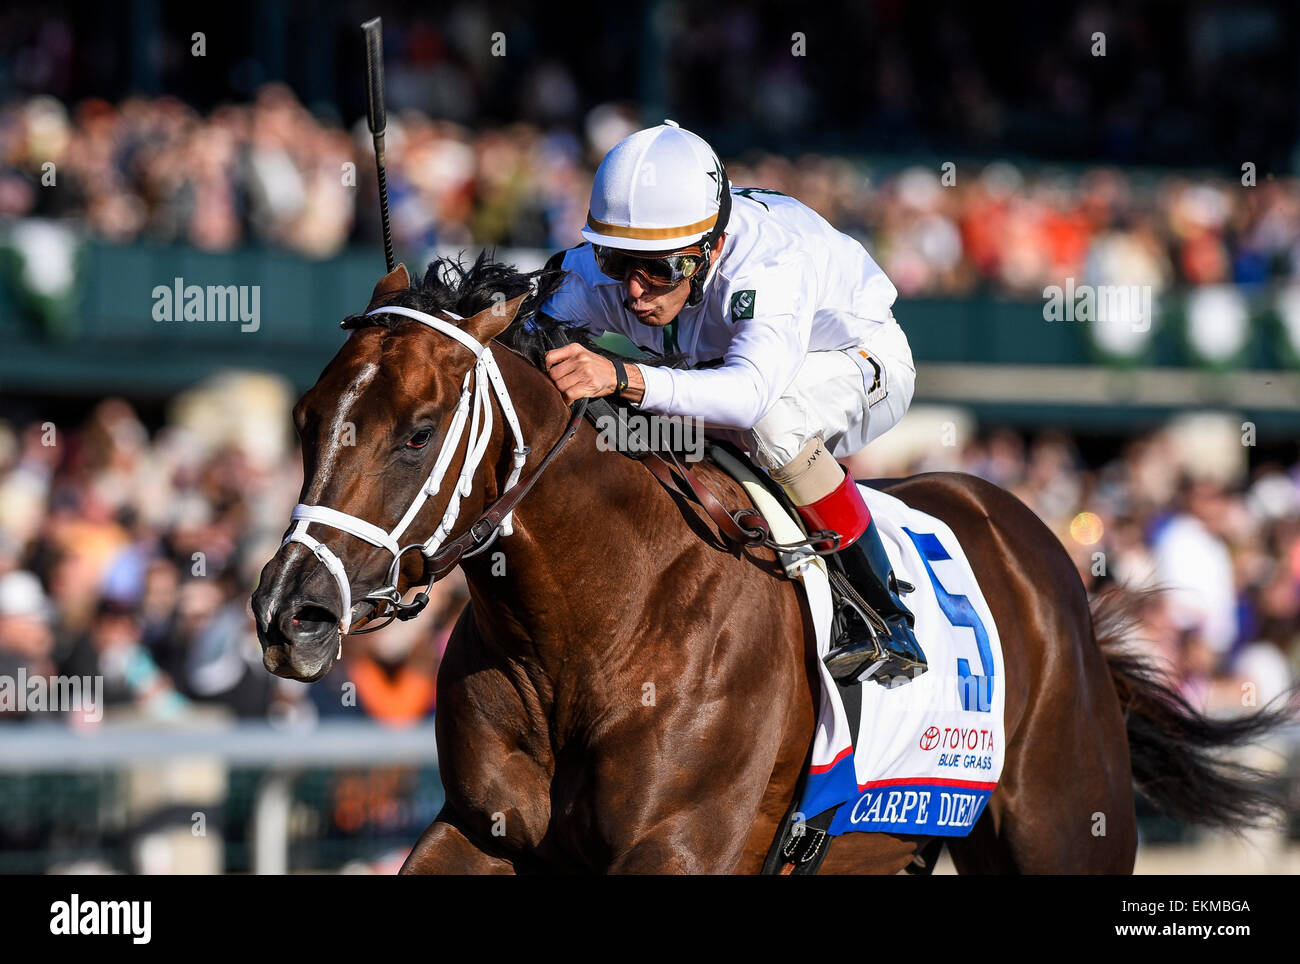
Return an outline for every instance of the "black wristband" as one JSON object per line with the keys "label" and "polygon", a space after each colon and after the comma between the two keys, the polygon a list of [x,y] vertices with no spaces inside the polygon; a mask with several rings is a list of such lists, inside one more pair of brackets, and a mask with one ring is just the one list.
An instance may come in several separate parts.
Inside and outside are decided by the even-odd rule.
{"label": "black wristband", "polygon": [[616,386],[613,394],[617,396],[621,394],[628,386],[628,378],[626,368],[623,362],[619,359],[615,357],[611,357],[610,359],[614,366],[616,375]]}

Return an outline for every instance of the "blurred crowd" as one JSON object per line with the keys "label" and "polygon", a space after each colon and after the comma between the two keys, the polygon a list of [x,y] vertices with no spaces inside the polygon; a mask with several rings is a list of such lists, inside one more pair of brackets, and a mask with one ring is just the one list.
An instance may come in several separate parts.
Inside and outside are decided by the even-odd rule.
{"label": "blurred crowd", "polygon": [[[1171,285],[1254,284],[1300,279],[1300,181],[1249,169],[1236,178],[1097,167],[1078,170],[957,161],[902,167],[821,154],[792,157],[752,152],[726,158],[733,183],[778,190],[799,198],[866,245],[905,296],[992,293],[1033,296],[1069,277],[1095,284],[1149,284],[1156,295]],[[201,113],[174,98],[83,101],[70,109],[51,97],[37,97],[0,106],[0,219],[39,216],[71,221],[94,237],[123,242],[145,240],[222,251],[250,244],[280,245],[310,257],[329,257],[351,243],[372,244],[379,231],[373,158],[364,122],[347,131],[307,110],[286,87],[270,84],[251,101]],[[387,174],[396,244],[403,252],[491,245],[556,250],[578,242],[595,166],[608,148],[642,122],[623,107],[606,103],[587,113],[578,136],[572,127],[520,123],[476,130],[410,110],[389,114]]]}
{"label": "blurred crowd", "polygon": [[[275,679],[263,670],[248,599],[261,567],[275,551],[302,482],[299,455],[290,443],[258,449],[216,429],[207,409],[222,399],[211,392],[180,408],[152,435],[126,401],[106,399],[79,426],[34,422],[0,429],[0,677],[48,675],[102,676],[108,713],[167,721],[206,711],[289,722],[356,713],[397,726],[423,719],[435,711],[437,663],[466,594],[455,576],[437,584],[429,612],[419,619],[345,641],[344,658],[324,681],[310,685]],[[1268,702],[1300,672],[1300,465],[1263,464],[1252,471],[1198,472],[1212,430],[1196,425],[1182,436],[1167,430],[1133,439],[1116,458],[1097,466],[1085,466],[1069,437],[1049,432],[1028,439],[1007,430],[972,436],[962,445],[921,448],[903,460],[882,464],[869,448],[851,466],[862,477],[946,468],[969,471],[1009,489],[1033,508],[1069,549],[1091,591],[1115,582],[1135,589],[1165,587],[1145,605],[1140,637],[1197,705],[1229,711]],[[288,396],[277,396],[277,419],[287,422]],[[1201,454],[1189,461],[1184,442],[1194,435]],[[245,382],[228,387],[244,398],[258,393]],[[11,707],[0,719],[22,719]]]}
{"label": "blurred crowd", "polygon": [[[329,676],[313,686],[274,678],[264,669],[248,600],[261,568],[274,553],[302,482],[299,457],[293,450],[273,460],[253,450],[217,440],[202,427],[168,425],[151,438],[130,405],[112,398],[99,404],[82,425],[65,427],[42,423],[0,428],[0,677],[38,676],[103,677],[102,707],[111,716],[173,721],[204,713],[298,725],[328,717],[360,715],[398,726],[425,720],[435,711],[437,663],[465,597],[459,573],[438,584],[425,617],[375,634],[349,637],[343,659]],[[61,707],[70,726],[97,723],[74,707]],[[45,713],[21,713],[0,703],[0,719],[41,718]]]}

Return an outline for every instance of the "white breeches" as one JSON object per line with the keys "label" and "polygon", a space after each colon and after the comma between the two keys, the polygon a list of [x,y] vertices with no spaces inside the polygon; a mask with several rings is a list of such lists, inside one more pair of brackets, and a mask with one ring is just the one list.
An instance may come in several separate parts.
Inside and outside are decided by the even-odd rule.
{"label": "white breeches", "polygon": [[892,321],[875,329],[867,340],[850,349],[809,352],[791,385],[750,431],[739,434],[739,439],[760,465],[772,471],[787,465],[816,434],[836,458],[851,456],[898,423],[914,396],[915,369],[910,346],[900,326]]}

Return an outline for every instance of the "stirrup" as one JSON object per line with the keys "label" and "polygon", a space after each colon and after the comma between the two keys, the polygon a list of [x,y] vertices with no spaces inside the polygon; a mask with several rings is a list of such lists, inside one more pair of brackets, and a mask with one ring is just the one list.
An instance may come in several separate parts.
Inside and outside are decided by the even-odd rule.
{"label": "stirrup", "polygon": [[881,644],[879,637],[873,637],[866,640],[847,643],[832,649],[823,660],[833,679],[841,682],[869,679],[889,688],[913,680],[928,671],[928,664],[894,650],[888,649]]}
{"label": "stirrup", "polygon": [[823,661],[833,679],[843,682],[857,679],[867,672],[866,678],[873,678],[875,673],[886,664],[888,654],[879,643],[878,637],[872,637],[868,639],[856,642],[849,642],[834,648],[824,657]]}
{"label": "stirrup", "polygon": [[[887,686],[903,685],[928,671],[928,662],[923,651],[913,635],[908,639],[899,640],[892,635],[884,642],[888,654],[884,665],[877,669],[871,678]],[[914,654],[907,651],[914,650]]]}
{"label": "stirrup", "polygon": [[[849,584],[849,591],[840,595],[840,606],[836,616],[836,640],[847,640],[832,647],[823,660],[832,677],[841,682],[862,679],[871,679],[885,686],[899,685],[896,680],[910,681],[929,669],[919,643],[913,643],[917,652],[923,654],[920,660],[895,647],[907,646],[907,640],[896,641],[891,623],[863,600]],[[865,638],[843,622],[845,618],[860,621]]]}
{"label": "stirrup", "polygon": [[846,571],[848,559],[840,555],[841,566],[831,574],[832,587],[842,606],[864,622],[870,639],[854,640],[856,634],[846,629],[837,638],[850,637],[850,642],[834,648],[826,657],[826,665],[836,680],[870,678],[885,686],[900,685],[915,678],[928,670],[926,657],[912,630],[914,618],[899,598],[902,593],[914,591],[915,587],[897,578],[893,570],[889,570],[884,588],[889,594],[889,598],[878,600],[879,606],[870,604]]}

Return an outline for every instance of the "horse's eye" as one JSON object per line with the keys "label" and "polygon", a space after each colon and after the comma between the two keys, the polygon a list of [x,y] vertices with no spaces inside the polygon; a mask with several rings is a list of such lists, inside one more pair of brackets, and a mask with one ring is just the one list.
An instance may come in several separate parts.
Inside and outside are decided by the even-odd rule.
{"label": "horse's eye", "polygon": [[417,449],[423,448],[430,440],[432,436],[432,430],[427,427],[416,432],[407,442],[407,447]]}

